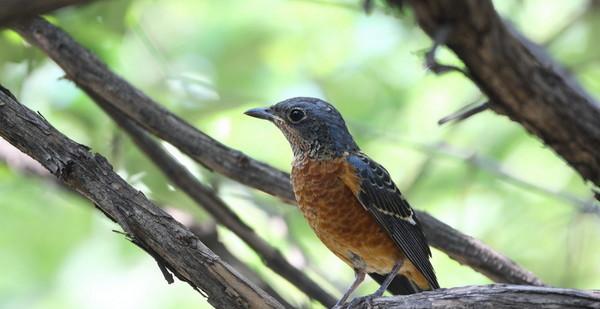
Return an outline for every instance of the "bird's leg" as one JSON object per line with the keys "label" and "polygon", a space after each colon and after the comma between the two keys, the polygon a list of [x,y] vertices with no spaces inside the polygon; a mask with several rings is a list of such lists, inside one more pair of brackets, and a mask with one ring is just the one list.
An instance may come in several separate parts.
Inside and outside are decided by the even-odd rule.
{"label": "bird's leg", "polygon": [[367,304],[374,298],[382,296],[395,277],[398,273],[403,263],[401,259],[394,264],[394,265],[391,271],[385,279],[378,290],[376,290],[373,294],[354,299],[349,306],[360,304],[361,302],[365,302],[361,305]]}
{"label": "bird's leg", "polygon": [[336,307],[342,305],[348,298],[356,289],[365,278],[366,272],[363,270],[355,270],[355,279],[351,286],[350,286],[344,294],[338,301],[335,306]]}
{"label": "bird's leg", "polygon": [[394,264],[394,265],[391,272],[388,275],[384,281],[381,285],[379,289],[374,292],[371,296],[374,297],[378,297],[382,296],[395,277],[398,273],[403,263],[401,259]]}

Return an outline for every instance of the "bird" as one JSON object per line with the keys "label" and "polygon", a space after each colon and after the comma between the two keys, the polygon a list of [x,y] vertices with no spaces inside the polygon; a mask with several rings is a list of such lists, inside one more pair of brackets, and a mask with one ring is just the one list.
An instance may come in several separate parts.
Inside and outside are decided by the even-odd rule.
{"label": "bird", "polygon": [[331,104],[321,99],[308,97],[293,97],[271,106],[251,109],[244,113],[249,116],[270,121],[283,133],[292,148],[293,156],[291,179],[294,194],[301,211],[315,233],[328,249],[354,270],[355,279],[335,305],[344,304],[368,274],[381,284],[375,292],[367,297],[380,297],[388,289],[394,294],[409,294],[440,288],[431,261],[431,251],[416,214],[394,183],[386,169],[362,152],[350,133],[339,111]]}

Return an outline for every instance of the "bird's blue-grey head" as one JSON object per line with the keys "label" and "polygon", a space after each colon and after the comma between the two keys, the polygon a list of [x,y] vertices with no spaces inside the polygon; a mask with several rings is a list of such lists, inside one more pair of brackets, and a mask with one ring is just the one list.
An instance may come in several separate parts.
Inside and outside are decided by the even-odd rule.
{"label": "bird's blue-grey head", "polygon": [[296,97],[278,103],[268,108],[257,108],[246,111],[245,114],[254,117],[271,121],[281,130],[288,140],[296,158],[307,157],[314,159],[327,159],[340,156],[345,152],[350,152],[359,150],[348,130],[340,113],[330,104],[320,99],[307,97]]}

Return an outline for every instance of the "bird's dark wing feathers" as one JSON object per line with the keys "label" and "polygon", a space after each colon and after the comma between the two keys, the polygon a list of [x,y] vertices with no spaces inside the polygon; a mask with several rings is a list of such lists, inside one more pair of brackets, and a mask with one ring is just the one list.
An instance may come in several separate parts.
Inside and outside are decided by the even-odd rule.
{"label": "bird's dark wing feathers", "polygon": [[380,165],[361,153],[347,156],[348,162],[355,170],[358,175],[360,183],[360,191],[355,193],[361,203],[375,218],[378,223],[387,231],[389,235],[410,260],[424,276],[432,288],[439,288],[435,273],[429,259],[431,252],[414,212],[391,179],[389,173]]}

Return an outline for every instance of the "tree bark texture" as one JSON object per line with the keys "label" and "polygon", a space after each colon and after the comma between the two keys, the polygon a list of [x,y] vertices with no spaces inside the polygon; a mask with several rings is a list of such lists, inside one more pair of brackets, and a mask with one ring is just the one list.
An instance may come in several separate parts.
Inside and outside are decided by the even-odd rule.
{"label": "tree bark texture", "polygon": [[[81,88],[103,98],[106,102],[143,128],[173,145],[204,166],[241,183],[279,197],[287,202],[294,202],[289,175],[266,164],[253,159],[239,151],[226,146],[188,124],[177,116],[171,113],[140,91],[112,72],[97,57],[74,41],[69,35],[41,18],[29,19],[15,25],[15,30],[31,44],[40,48],[64,70],[67,78],[73,81]],[[541,285],[541,281],[532,274],[486,245],[446,225],[425,212],[417,211],[430,244],[448,254],[451,258],[470,266],[486,275],[492,274],[490,279],[505,283]],[[491,258],[483,260],[475,256],[472,252],[484,253]],[[449,239],[457,242],[448,244]]]}
{"label": "tree bark texture", "polygon": [[40,115],[35,113],[19,103],[6,89],[0,86],[0,136],[36,160],[68,186],[92,201],[96,207],[121,226],[128,237],[135,243],[154,257],[163,271],[167,268],[184,281],[206,293],[209,303],[218,308],[284,308],[277,301],[243,278],[232,268],[211,251],[190,231],[150,201],[140,192],[134,189],[113,171],[111,166],[104,157],[90,152],[88,148],[69,139],[55,129]]}
{"label": "tree bark texture", "polygon": [[519,309],[527,308],[552,309],[600,308],[600,291],[586,291],[571,289],[512,285],[488,285],[486,286],[471,286],[437,290],[404,296],[384,297],[373,299],[359,299],[342,307],[348,309],[353,308],[422,309]]}
{"label": "tree bark texture", "polygon": [[[449,31],[443,43],[447,45],[465,64],[469,76],[489,99],[490,108],[496,112],[507,116],[524,127],[529,132],[536,135],[559,155],[585,179],[600,187],[600,105],[582,89],[580,85],[547,55],[542,48],[528,40],[504,22],[495,10],[491,1],[487,0],[409,0],[421,28],[435,40],[442,31]],[[392,6],[400,6],[404,1],[398,0],[387,0]]]}

